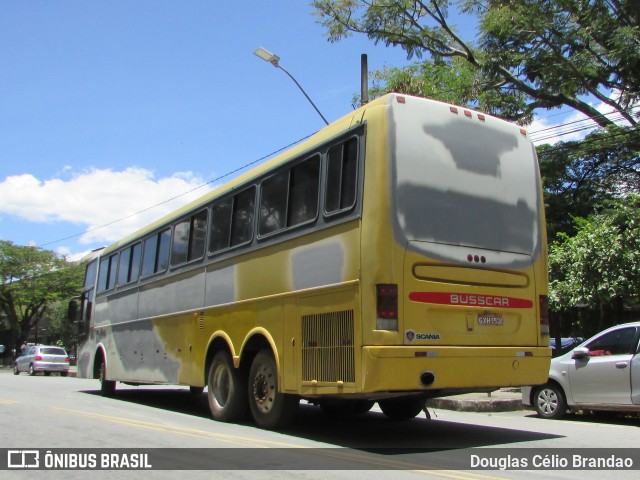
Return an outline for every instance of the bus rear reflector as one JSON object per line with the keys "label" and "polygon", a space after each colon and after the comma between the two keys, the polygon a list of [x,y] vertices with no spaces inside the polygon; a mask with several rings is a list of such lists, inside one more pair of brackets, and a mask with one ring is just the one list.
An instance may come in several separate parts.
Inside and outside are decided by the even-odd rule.
{"label": "bus rear reflector", "polygon": [[545,295],[539,295],[539,304],[540,326],[540,331],[543,336],[549,336],[549,314],[548,297]]}
{"label": "bus rear reflector", "polygon": [[396,284],[376,284],[377,296],[377,316],[376,329],[381,330],[398,330],[398,288]]}

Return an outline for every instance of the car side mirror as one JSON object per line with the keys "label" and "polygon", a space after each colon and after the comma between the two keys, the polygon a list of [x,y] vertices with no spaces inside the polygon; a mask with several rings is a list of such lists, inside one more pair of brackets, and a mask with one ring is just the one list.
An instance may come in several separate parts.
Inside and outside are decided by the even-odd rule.
{"label": "car side mirror", "polygon": [[578,347],[573,350],[572,357],[574,359],[578,359],[585,358],[590,356],[590,352],[588,348],[582,347]]}

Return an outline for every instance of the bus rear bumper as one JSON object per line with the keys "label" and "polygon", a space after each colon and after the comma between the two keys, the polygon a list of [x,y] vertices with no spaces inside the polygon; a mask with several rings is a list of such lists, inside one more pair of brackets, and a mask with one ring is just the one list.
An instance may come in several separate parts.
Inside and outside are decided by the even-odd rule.
{"label": "bus rear bumper", "polygon": [[548,378],[551,350],[547,347],[415,347],[407,346],[387,347],[363,346],[362,357],[362,393],[371,392],[403,392],[427,390],[478,390],[514,386],[543,384]]}

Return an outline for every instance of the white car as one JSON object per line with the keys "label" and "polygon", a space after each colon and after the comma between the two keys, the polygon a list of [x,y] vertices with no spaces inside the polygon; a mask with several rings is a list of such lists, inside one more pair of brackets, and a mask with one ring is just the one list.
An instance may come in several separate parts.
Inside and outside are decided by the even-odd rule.
{"label": "white car", "polygon": [[58,373],[62,376],[67,376],[69,371],[70,362],[70,358],[64,348],[54,346],[38,345],[31,345],[23,355],[17,358],[14,363],[14,374],[17,375],[21,372],[27,372],[32,376],[39,372],[43,372],[47,376],[53,373]]}
{"label": "white car", "polygon": [[540,417],[551,419],[561,418],[568,408],[572,410],[611,411],[629,411],[640,412],[640,355],[639,351],[640,331],[640,322],[633,322],[612,327],[587,340],[569,352],[551,360],[548,383],[540,386],[522,388],[522,399],[523,405],[534,407]]}

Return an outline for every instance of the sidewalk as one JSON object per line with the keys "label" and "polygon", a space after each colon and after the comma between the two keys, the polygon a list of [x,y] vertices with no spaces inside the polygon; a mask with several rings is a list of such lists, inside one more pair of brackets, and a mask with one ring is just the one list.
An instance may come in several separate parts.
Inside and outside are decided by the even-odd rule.
{"label": "sidewalk", "polygon": [[523,410],[520,388],[510,387],[512,388],[503,388],[490,393],[472,393],[454,396],[431,399],[426,402],[428,408],[470,412],[502,412]]}
{"label": "sidewalk", "polygon": [[[509,388],[503,388],[490,393],[472,393],[454,396],[432,399],[425,402],[428,408],[469,412],[498,412],[517,411],[523,409],[520,388],[511,387]],[[69,377],[77,377],[77,366],[71,366],[69,372]],[[13,369],[11,365],[0,366],[0,371],[7,373]]]}

